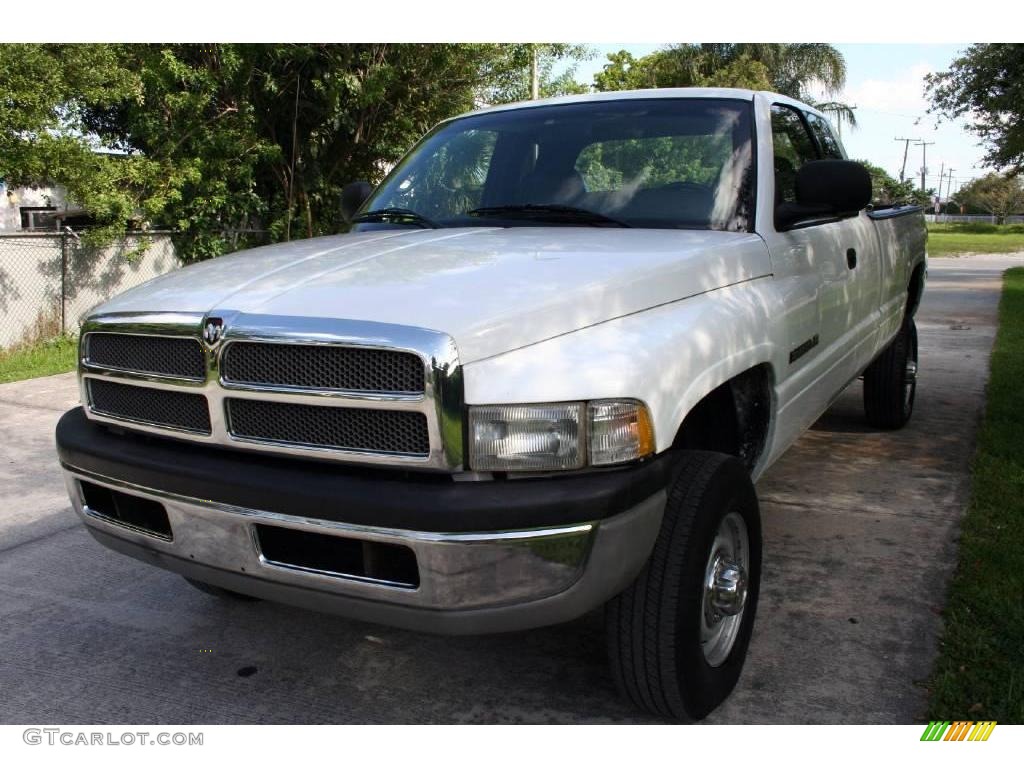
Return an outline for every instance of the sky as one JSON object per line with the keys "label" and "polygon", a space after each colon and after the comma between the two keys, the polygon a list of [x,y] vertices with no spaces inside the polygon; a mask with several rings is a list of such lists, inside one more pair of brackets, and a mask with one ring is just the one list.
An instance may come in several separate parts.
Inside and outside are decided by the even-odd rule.
{"label": "sky", "polygon": [[[952,167],[952,189],[990,171],[981,164],[984,151],[962,121],[940,121],[933,115],[926,115],[928,104],[924,96],[924,75],[934,71],[943,71],[967,44],[837,44],[847,63],[846,89],[836,99],[855,106],[858,128],[842,127],[842,140],[851,158],[868,160],[898,178],[903,160],[904,143],[895,141],[895,137],[907,137],[933,143],[927,147],[926,187],[938,189],[940,171],[945,175],[941,194],[944,198],[949,182],[945,172]],[[606,61],[606,54],[624,49],[639,57],[655,51],[662,44],[604,44],[594,46],[599,56],[579,64],[576,73],[578,81],[590,83]],[[922,148],[911,142],[906,164],[906,175],[919,180],[922,163]]]}

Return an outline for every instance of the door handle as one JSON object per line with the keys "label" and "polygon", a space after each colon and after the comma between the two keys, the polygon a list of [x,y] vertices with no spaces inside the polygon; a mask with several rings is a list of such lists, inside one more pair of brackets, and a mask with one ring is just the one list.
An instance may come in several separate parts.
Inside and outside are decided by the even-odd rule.
{"label": "door handle", "polygon": [[857,265],[857,254],[855,248],[849,248],[846,252],[846,257],[848,268],[851,270],[855,269]]}

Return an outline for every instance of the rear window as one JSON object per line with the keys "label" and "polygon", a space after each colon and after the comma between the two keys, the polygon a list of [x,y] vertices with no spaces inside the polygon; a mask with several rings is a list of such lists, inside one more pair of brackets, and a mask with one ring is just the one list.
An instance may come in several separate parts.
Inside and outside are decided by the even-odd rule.
{"label": "rear window", "polygon": [[594,192],[610,192],[629,187],[653,187],[669,184],[713,185],[732,152],[732,140],[726,136],[684,136],[657,137],[644,139],[618,139],[594,143],[585,147],[576,160],[575,168],[581,175],[588,190]]}

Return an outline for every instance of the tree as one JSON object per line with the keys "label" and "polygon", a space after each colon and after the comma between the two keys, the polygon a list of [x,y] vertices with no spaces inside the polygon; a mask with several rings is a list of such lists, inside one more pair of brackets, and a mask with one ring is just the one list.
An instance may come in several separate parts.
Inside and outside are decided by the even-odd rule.
{"label": "tree", "polygon": [[3,45],[0,50],[0,174],[11,183],[58,183],[101,224],[91,237],[110,237],[134,223],[174,229],[181,254],[190,259],[205,258],[245,244],[236,232],[256,228],[269,229],[273,240],[340,231],[338,196],[345,182],[363,178],[377,181],[420,135],[441,120],[474,107],[483,92],[501,86],[508,47],[490,44],[400,45],[374,44],[342,45],[132,45]]}
{"label": "tree", "polygon": [[976,44],[969,47],[963,55],[953,61],[948,71],[927,76],[927,90],[932,102],[932,110],[948,118],[966,115],[972,130],[979,135],[987,147],[986,163],[998,169],[1009,169],[1016,174],[1024,169],[1024,44]]}
{"label": "tree", "polygon": [[[811,88],[820,85],[830,96],[839,93],[845,84],[846,68],[844,57],[834,46],[826,44],[711,43],[707,44],[678,44],[667,47],[639,59],[624,51],[608,55],[609,62],[594,78],[595,89],[603,91],[639,88],[687,87],[739,87],[757,90],[771,90],[814,104]],[[855,125],[852,108],[840,102],[828,100],[820,106],[838,120]]]}
{"label": "tree", "polygon": [[[588,87],[575,80],[576,62],[594,57],[594,51],[587,46],[558,43],[496,44],[489,47],[486,68],[481,74],[480,100],[486,104],[500,104],[531,99],[532,57],[537,55],[540,98],[588,92]],[[553,74],[557,64],[569,64],[559,75]]]}
{"label": "tree", "polygon": [[[184,180],[156,159],[130,155],[103,154],[96,152],[104,143],[88,129],[86,116],[91,108],[106,108],[140,99],[140,84],[137,75],[123,67],[113,46],[0,45],[0,176],[10,185],[62,184],[71,199],[84,206],[108,227],[122,230],[127,221],[146,217],[139,200],[172,199]],[[105,236],[102,229],[90,234],[97,241]]]}
{"label": "tree", "polygon": [[872,203],[877,206],[888,206],[907,203],[918,205],[928,205],[934,197],[934,190],[921,191],[910,179],[901,182],[895,179],[882,168],[864,160],[860,160],[870,174],[872,182]]}
{"label": "tree", "polygon": [[991,173],[985,176],[975,179],[960,189],[955,196],[957,202],[980,208],[995,216],[998,224],[1004,223],[1006,217],[1013,214],[1024,212],[1024,180],[1019,176]]}

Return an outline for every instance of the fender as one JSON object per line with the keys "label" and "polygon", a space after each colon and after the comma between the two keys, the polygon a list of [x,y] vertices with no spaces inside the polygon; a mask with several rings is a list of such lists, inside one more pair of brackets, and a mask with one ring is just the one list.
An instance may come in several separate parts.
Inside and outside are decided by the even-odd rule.
{"label": "fender", "polygon": [[780,347],[773,338],[776,326],[771,320],[771,279],[759,278],[589,327],[465,366],[464,377],[467,404],[525,403],[610,398],[636,398],[650,407],[658,452],[669,449],[685,416],[704,396],[733,377],[762,363],[775,370]]}

